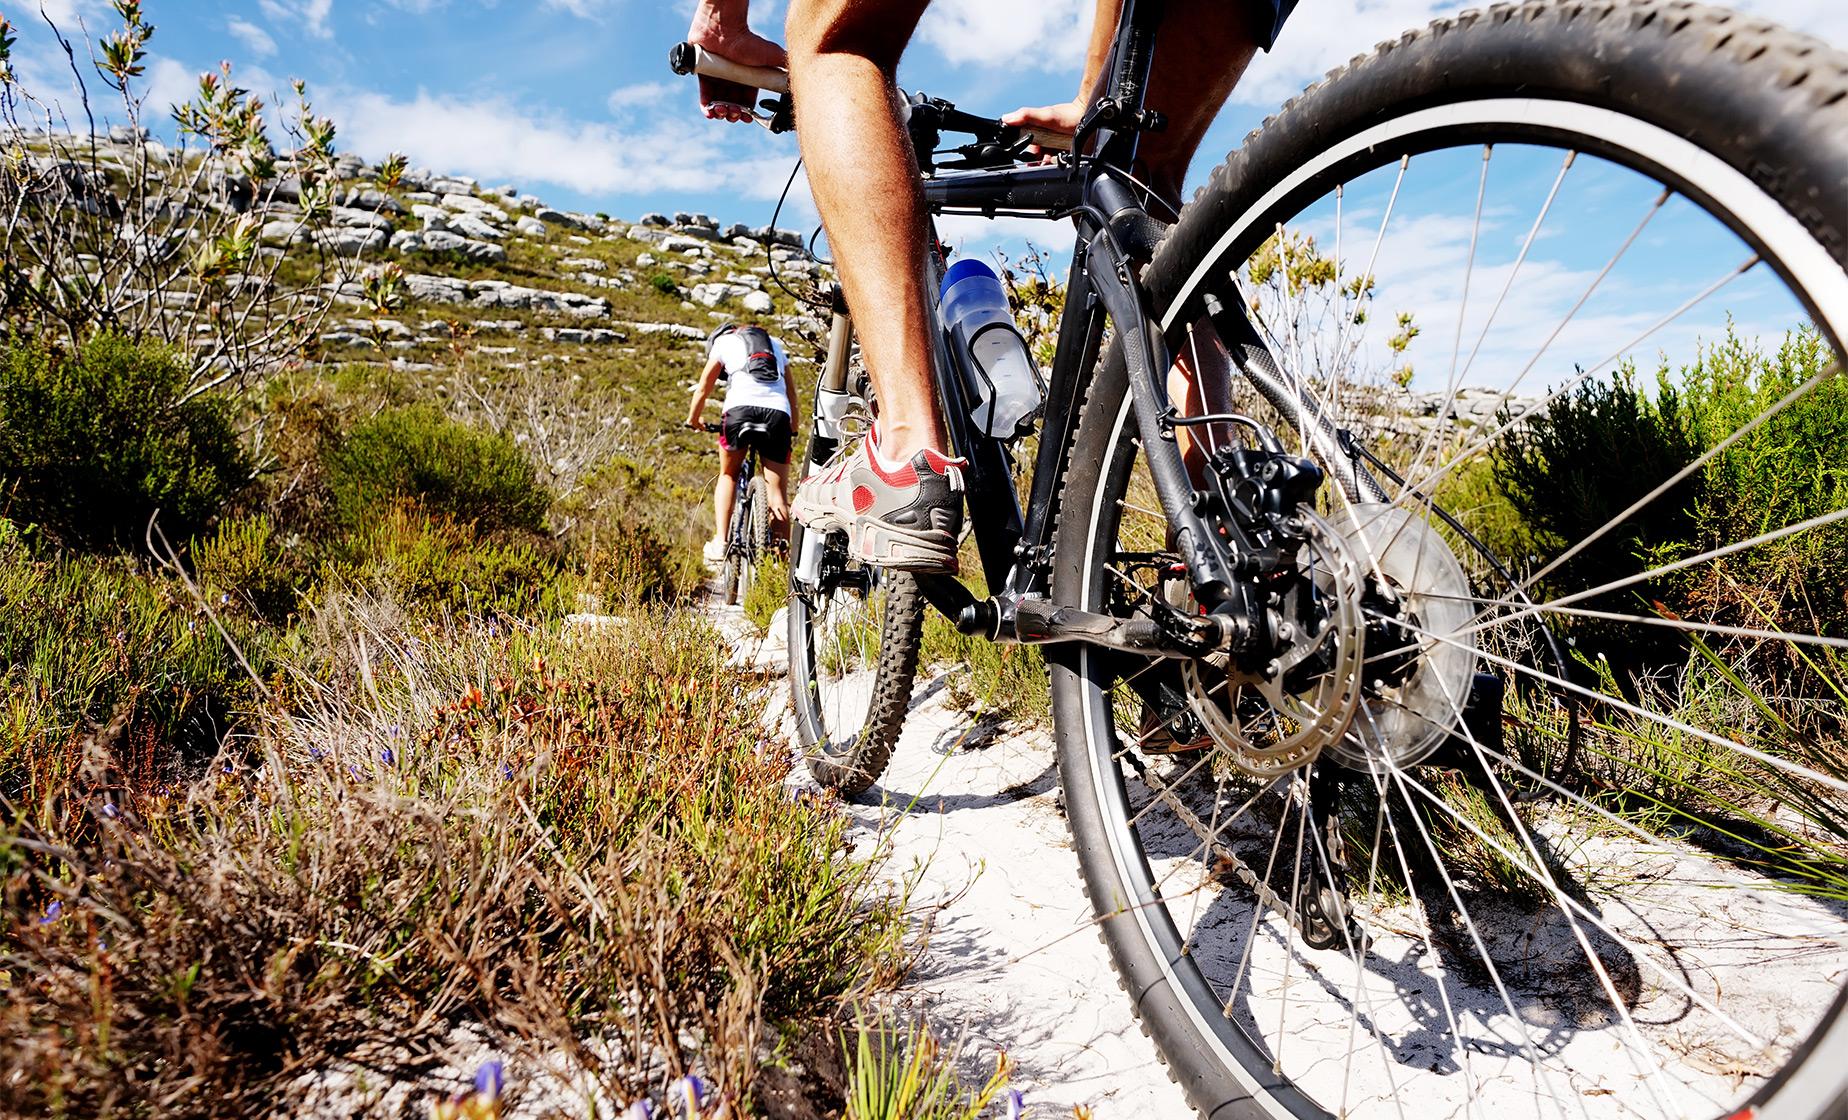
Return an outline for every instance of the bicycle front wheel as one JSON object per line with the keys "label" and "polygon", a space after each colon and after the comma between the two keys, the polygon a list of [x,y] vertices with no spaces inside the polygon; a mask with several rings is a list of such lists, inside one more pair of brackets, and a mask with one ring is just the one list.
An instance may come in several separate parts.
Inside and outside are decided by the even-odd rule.
{"label": "bicycle front wheel", "polygon": [[[1305,668],[1281,682],[1223,664],[1151,661],[1085,648],[1052,670],[1061,775],[1085,882],[1125,989],[1191,1101],[1211,1117],[1732,1117],[1808,1120],[1842,1115],[1848,924],[1848,768],[1843,768],[1848,622],[1848,384],[1839,373],[1848,325],[1848,60],[1820,44],[1729,13],[1671,0],[1507,6],[1434,24],[1342,69],[1289,105],[1227,161],[1169,234],[1143,279],[1171,351],[1205,364],[1219,348],[1198,299],[1232,275],[1281,369],[1237,408],[1267,418],[1308,456],[1356,455],[1385,491],[1327,485],[1308,564],[1336,584],[1352,569],[1354,619],[1331,609],[1319,658],[1362,668],[1357,699]],[[1053,589],[1059,602],[1121,615],[1178,595],[1119,355],[1091,384],[1074,443],[1060,508]],[[1317,434],[1324,417],[1356,438]]]}
{"label": "bicycle front wheel", "polygon": [[[883,772],[901,731],[910,700],[922,638],[924,601],[912,575],[859,564],[848,555],[845,533],[816,534],[794,524],[791,543],[792,575],[788,620],[791,691],[799,739],[812,776],[823,785],[852,797],[866,791]],[[805,568],[813,575],[813,583],[801,578]]]}

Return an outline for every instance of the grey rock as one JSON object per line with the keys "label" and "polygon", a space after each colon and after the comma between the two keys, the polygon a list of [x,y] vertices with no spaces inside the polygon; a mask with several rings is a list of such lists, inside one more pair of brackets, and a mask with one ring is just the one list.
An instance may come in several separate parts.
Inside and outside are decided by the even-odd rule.
{"label": "grey rock", "polygon": [[724,228],[723,236],[727,241],[739,238],[749,238],[751,232],[750,227],[743,223],[735,222]]}
{"label": "grey rock", "polygon": [[440,200],[441,205],[450,209],[486,218],[498,223],[505,223],[509,219],[506,211],[499,207],[466,194],[450,192],[444,194]]}
{"label": "grey rock", "polygon": [[320,334],[320,340],[325,346],[363,347],[369,345],[369,340],[364,336],[348,331],[333,331]]}
{"label": "grey rock", "polygon": [[126,126],[112,126],[108,131],[108,138],[113,143],[126,145],[147,141],[152,134],[145,128],[133,128]]}
{"label": "grey rock", "polygon": [[578,269],[598,272],[607,270],[607,264],[600,260],[592,258],[566,258],[559,262],[561,267]]}
{"label": "grey rock", "polygon": [[645,335],[664,334],[703,342],[706,337],[706,332],[697,327],[679,324],[665,323],[633,323],[624,325],[637,333]]}
{"label": "grey rock", "polygon": [[662,229],[637,225],[629,227],[625,234],[629,239],[646,244],[662,244],[670,235]]}
{"label": "grey rock", "polygon": [[483,241],[469,239],[456,233],[444,231],[427,231],[423,234],[424,250],[434,252],[460,252],[470,260],[493,264],[505,262],[508,252],[501,246]]}
{"label": "grey rock", "polygon": [[455,194],[471,197],[478,193],[479,183],[475,180],[464,177],[442,177],[430,179],[426,189],[439,195]]}
{"label": "grey rock", "polygon": [[679,235],[685,238],[695,238],[705,242],[721,242],[725,239],[714,229],[703,226],[692,225],[683,227],[679,231]]}
{"label": "grey rock", "polygon": [[606,328],[562,328],[544,327],[540,333],[546,340],[566,343],[607,345],[624,340],[624,336],[614,330]]}
{"label": "grey rock", "polygon": [[671,235],[662,239],[659,243],[662,250],[668,252],[685,252],[691,249],[702,254],[705,250],[705,244],[700,240],[682,235]]}
{"label": "grey rock", "polygon": [[417,190],[406,192],[404,196],[408,202],[435,205],[438,201],[438,196],[428,191]]}
{"label": "grey rock", "polygon": [[408,230],[400,230],[392,235],[388,244],[390,251],[400,254],[421,251],[425,248],[424,235],[420,232]]}
{"label": "grey rock", "polygon": [[332,207],[331,217],[334,223],[340,226],[380,230],[388,234],[395,228],[392,222],[375,211],[342,206]]}
{"label": "grey rock", "polygon": [[741,299],[741,305],[746,311],[758,314],[767,314],[773,310],[773,300],[767,293],[760,291],[748,291]]}
{"label": "grey rock", "polygon": [[336,174],[345,179],[355,179],[367,174],[371,169],[364,159],[352,153],[343,153],[336,158],[334,164]]}
{"label": "grey rock", "polygon": [[380,190],[371,187],[355,186],[347,190],[341,197],[342,206],[402,216],[406,213],[405,207],[394,198]]}
{"label": "grey rock", "polygon": [[517,232],[529,238],[543,238],[547,235],[549,228],[545,223],[531,216],[522,216],[515,222],[514,227]]}
{"label": "grey rock", "polygon": [[330,251],[343,256],[370,255],[385,251],[389,247],[390,235],[383,230],[369,227],[339,227],[314,231],[313,240]]}
{"label": "grey rock", "polygon": [[670,219],[665,215],[658,213],[649,213],[643,215],[639,220],[641,225],[653,227],[667,227],[670,223]]}
{"label": "grey rock", "polygon": [[533,216],[546,223],[583,231],[593,231],[600,230],[603,224],[600,220],[579,214],[565,212],[547,207],[538,207]]}
{"label": "grey rock", "polygon": [[394,338],[409,338],[415,334],[410,327],[400,321],[386,318],[372,319],[355,318],[346,320],[343,325],[347,330],[356,332],[373,333]]}
{"label": "grey rock", "polygon": [[439,207],[420,203],[412,207],[412,215],[422,221],[424,230],[446,231],[450,229],[450,212]]}
{"label": "grey rock", "polygon": [[286,244],[305,244],[310,238],[310,232],[298,222],[292,219],[279,219],[267,222],[259,229],[259,239],[266,242]]}
{"label": "grey rock", "polygon": [[544,203],[539,197],[530,194],[521,196],[518,201],[520,208],[527,210],[535,210],[543,207]]}
{"label": "grey rock", "polygon": [[474,239],[485,241],[500,241],[505,235],[500,229],[472,213],[463,213],[454,216],[449,221],[450,230]]}
{"label": "grey rock", "polygon": [[644,252],[640,254],[636,257],[636,263],[638,267],[647,268],[654,267],[656,263],[656,259],[652,254]]}
{"label": "grey rock", "polygon": [[799,249],[804,245],[804,237],[799,231],[766,226],[753,229],[750,236],[766,245],[781,245]]}
{"label": "grey rock", "polygon": [[469,285],[463,280],[452,277],[407,273],[404,279],[405,289],[413,299],[430,302],[461,304],[467,302],[469,297]]}

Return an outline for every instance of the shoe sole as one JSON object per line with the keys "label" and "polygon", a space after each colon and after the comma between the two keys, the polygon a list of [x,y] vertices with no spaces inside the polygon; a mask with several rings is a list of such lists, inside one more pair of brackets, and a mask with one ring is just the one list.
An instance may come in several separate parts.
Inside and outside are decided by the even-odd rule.
{"label": "shoe sole", "polygon": [[894,571],[955,574],[958,570],[957,535],[944,531],[918,531],[892,525],[881,520],[867,517],[845,520],[830,510],[804,510],[798,503],[792,510],[792,516],[809,530],[821,532],[846,531],[850,555],[861,563]]}

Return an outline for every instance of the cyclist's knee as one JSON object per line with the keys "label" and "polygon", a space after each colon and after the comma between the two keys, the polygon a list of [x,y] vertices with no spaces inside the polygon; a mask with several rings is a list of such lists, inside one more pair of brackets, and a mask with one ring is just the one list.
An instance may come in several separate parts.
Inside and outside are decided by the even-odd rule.
{"label": "cyclist's knee", "polygon": [[792,68],[800,67],[802,59],[825,54],[848,54],[863,57],[889,72],[893,72],[929,0],[791,0],[785,32]]}

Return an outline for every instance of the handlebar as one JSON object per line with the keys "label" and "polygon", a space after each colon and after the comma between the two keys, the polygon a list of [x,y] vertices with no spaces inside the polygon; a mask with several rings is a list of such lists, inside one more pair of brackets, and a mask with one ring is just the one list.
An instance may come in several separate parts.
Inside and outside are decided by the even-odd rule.
{"label": "handlebar", "polygon": [[[1037,128],[1007,125],[997,120],[963,112],[944,102],[933,99],[912,99],[911,113],[927,112],[936,114],[931,123],[935,128],[972,135],[981,141],[1010,147],[1023,140],[1045,151],[1071,151],[1072,137],[1066,134]],[[788,72],[784,69],[746,66],[713,54],[691,43],[682,42],[669,49],[669,67],[680,76],[699,75],[735,82],[779,95],[788,94]]]}
{"label": "handlebar", "polygon": [[695,74],[731,81],[777,94],[788,93],[788,72],[781,68],[757,67],[746,66],[713,54],[691,43],[681,42],[670,49],[669,64],[674,73],[684,76]]}
{"label": "handlebar", "polygon": [[709,433],[720,433],[723,429],[723,424],[707,421],[702,424],[703,429]]}

